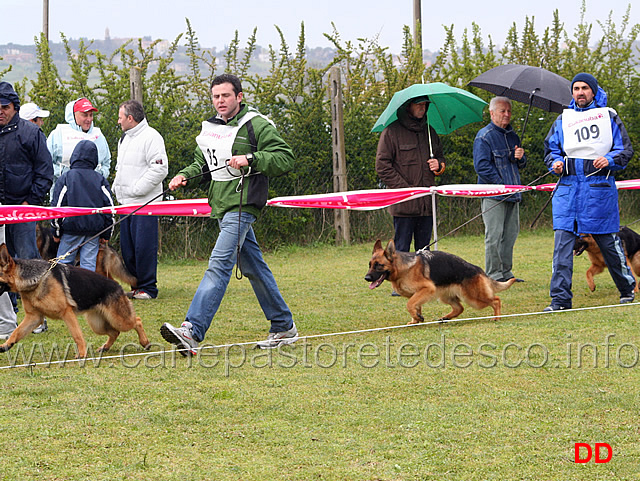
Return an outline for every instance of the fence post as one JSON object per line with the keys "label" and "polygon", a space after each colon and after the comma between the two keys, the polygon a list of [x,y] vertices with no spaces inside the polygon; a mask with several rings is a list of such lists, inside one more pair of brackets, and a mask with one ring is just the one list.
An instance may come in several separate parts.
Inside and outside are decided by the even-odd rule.
{"label": "fence post", "polygon": [[[332,135],[332,148],[333,182],[334,192],[343,192],[347,190],[347,181],[346,158],[344,140],[344,130],[343,107],[341,80],[339,67],[335,66],[330,69],[329,76],[329,94],[331,105]],[[334,223],[336,231],[336,245],[350,245],[350,234],[349,211],[344,209],[334,209]]]}
{"label": "fence post", "polygon": [[130,95],[132,100],[136,100],[143,104],[142,83],[142,70],[140,67],[132,66],[130,69]]}

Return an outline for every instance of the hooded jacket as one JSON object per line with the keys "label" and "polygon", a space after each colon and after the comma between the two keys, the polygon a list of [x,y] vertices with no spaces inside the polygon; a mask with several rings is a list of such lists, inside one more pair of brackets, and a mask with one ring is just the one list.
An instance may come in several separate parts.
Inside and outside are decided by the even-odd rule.
{"label": "hooded jacket", "polygon": [[92,124],[88,132],[83,133],[82,129],[76,122],[73,110],[75,103],[81,99],[77,99],[68,103],[65,108],[65,119],[68,124],[58,124],[56,128],[50,133],[47,139],[47,146],[52,155],[54,174],[54,179],[57,179],[61,174],[70,169],[63,163],[64,147],[65,129],[71,129],[79,134],[76,141],[82,140],[82,137],[95,142],[98,149],[98,168],[95,168],[106,178],[108,178],[111,160],[111,156],[108,144],[104,136],[99,129]]}
{"label": "hooded jacket", "polygon": [[[268,177],[281,175],[291,170],[294,164],[294,158],[292,150],[282,138],[271,122],[260,116],[256,116],[240,128],[233,143],[232,150],[232,155],[245,155],[253,152],[254,159],[251,165],[252,174],[244,178],[245,185],[242,191],[242,210],[257,216],[266,203],[268,196]],[[218,219],[222,218],[226,212],[239,211],[241,190],[239,179],[228,181],[210,181],[208,192],[208,201],[212,208],[211,216]],[[183,177],[189,178],[208,170],[208,165],[199,146],[195,152],[195,159],[193,163],[179,172]],[[250,110],[245,104],[241,104],[240,110],[236,116],[228,121],[226,125],[237,126],[239,121]],[[207,120],[208,122],[225,124],[224,120],[218,117],[214,117]],[[247,140],[255,137],[255,147]],[[199,183],[201,178],[188,181],[188,185],[192,182]],[[249,133],[248,129],[253,129],[253,135]]]}
{"label": "hooded jacket", "polygon": [[6,82],[0,82],[0,97],[11,99],[16,109],[16,113],[6,126],[0,128],[0,200],[2,204],[21,204],[26,201],[30,205],[42,205],[52,183],[53,173],[51,157],[46,145],[46,139],[39,127],[32,123],[20,118],[19,113],[20,104],[19,99],[12,86]]}
{"label": "hooded jacket", "polygon": [[[431,157],[430,142],[434,158],[438,159],[441,172],[445,162],[442,145],[433,127],[427,128],[426,119],[413,119],[408,113],[405,105],[397,110],[398,119],[384,129],[379,139],[376,157],[376,170],[382,182],[389,188],[426,187],[435,185],[435,173],[429,169],[428,161]],[[424,196],[417,199],[389,206],[388,210],[391,215],[401,217],[432,216],[431,196]]]}
{"label": "hooded jacket", "polygon": [[[97,208],[113,206],[112,197],[108,182],[100,173],[95,170],[98,163],[98,150],[94,142],[84,140],[79,142],[74,150],[70,160],[70,169],[62,174],[54,186],[51,205],[57,207],[70,206],[75,207],[93,207]],[[111,215],[103,214],[94,214],[55,219],[52,222],[56,237],[66,234],[92,236],[113,224],[113,219]],[[112,228],[103,233],[100,237],[109,240]]]}
{"label": "hooded jacket", "polygon": [[[550,171],[557,160],[564,162],[564,169],[557,185],[557,190],[553,197],[553,228],[576,233],[604,234],[618,232],[620,227],[619,222],[618,194],[616,190],[614,172],[625,169],[634,153],[625,127],[615,110],[608,109],[610,124],[611,122],[612,143],[610,151],[604,155],[610,165],[600,171],[593,166],[593,160],[567,157],[564,150],[563,113],[559,116],[552,126],[545,140],[545,163]],[[604,90],[599,87],[592,103],[584,109],[579,108],[573,99],[568,108],[580,112],[607,106],[607,96]]]}
{"label": "hooded jacket", "polygon": [[[519,161],[514,156],[515,147],[521,145],[520,139],[509,124],[506,128],[502,128],[491,122],[479,131],[474,139],[473,152],[474,167],[478,176],[478,184],[521,185],[520,169],[526,167],[527,159],[525,154]],[[496,196],[492,198],[511,202],[519,202],[523,199],[521,192],[507,196]]]}

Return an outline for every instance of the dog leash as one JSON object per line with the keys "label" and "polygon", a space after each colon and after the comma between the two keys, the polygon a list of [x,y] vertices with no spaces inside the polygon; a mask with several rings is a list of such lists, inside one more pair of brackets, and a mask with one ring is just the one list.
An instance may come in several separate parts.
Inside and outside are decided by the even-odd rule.
{"label": "dog leash", "polygon": [[[448,236],[454,233],[463,227],[467,225],[485,213],[500,205],[512,196],[518,193],[525,192],[526,188],[521,190],[517,190],[507,195],[502,199],[494,205],[486,210],[481,212],[467,221],[443,235],[439,237],[424,247],[418,250],[416,253],[421,254],[428,250],[434,244],[443,238]],[[528,184],[527,183],[527,187],[531,186],[539,181],[551,173],[553,171],[547,171],[546,173],[540,176]]]}
{"label": "dog leash", "polygon": [[[51,265],[49,269],[50,270],[57,265],[60,261],[76,251],[89,242],[120,223],[140,210],[172,190],[168,188],[162,192],[129,213],[125,215],[106,228],[91,237],[84,242],[62,255],[54,258],[49,261]],[[214,169],[208,170],[184,179],[184,182],[208,175],[219,170],[226,169],[231,175],[236,176],[229,169],[228,160],[227,158],[224,165]],[[239,176],[241,180],[250,175],[256,175],[251,173],[245,174],[244,173]]]}

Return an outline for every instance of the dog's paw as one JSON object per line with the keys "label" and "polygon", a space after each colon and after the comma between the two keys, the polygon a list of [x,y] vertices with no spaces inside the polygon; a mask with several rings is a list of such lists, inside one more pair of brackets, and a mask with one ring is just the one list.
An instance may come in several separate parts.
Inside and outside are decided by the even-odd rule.
{"label": "dog's paw", "polygon": [[0,352],[6,352],[11,349],[12,345],[7,344],[9,343],[5,343],[1,345],[0,346]]}
{"label": "dog's paw", "polygon": [[151,349],[152,344],[149,341],[149,343],[143,346],[142,345],[143,349],[143,350],[148,351]]}
{"label": "dog's paw", "polygon": [[407,323],[407,325],[411,325],[418,324],[421,322],[415,319],[413,319],[411,320]]}

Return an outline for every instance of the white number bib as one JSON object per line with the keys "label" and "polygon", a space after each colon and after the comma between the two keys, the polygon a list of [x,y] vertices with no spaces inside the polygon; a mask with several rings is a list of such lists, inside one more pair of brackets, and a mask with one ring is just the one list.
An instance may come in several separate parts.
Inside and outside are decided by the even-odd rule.
{"label": "white number bib", "polygon": [[[241,127],[254,117],[262,115],[255,111],[249,111],[240,120],[237,126],[232,126],[212,123],[208,121],[202,121],[202,131],[196,138],[197,145],[199,146],[211,171],[212,180],[217,181],[229,181],[241,177],[241,171],[230,167],[223,168],[228,160],[232,157],[232,148],[238,133]],[[248,144],[249,140],[245,138],[245,142]]]}
{"label": "white number bib", "polygon": [[605,155],[611,151],[613,140],[609,108],[597,108],[584,111],[576,111],[572,109],[564,109],[562,116],[562,124],[564,140],[563,148],[568,157],[587,159],[592,160]]}

